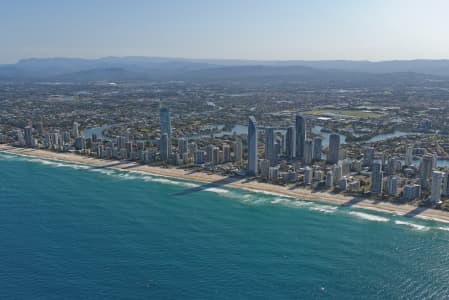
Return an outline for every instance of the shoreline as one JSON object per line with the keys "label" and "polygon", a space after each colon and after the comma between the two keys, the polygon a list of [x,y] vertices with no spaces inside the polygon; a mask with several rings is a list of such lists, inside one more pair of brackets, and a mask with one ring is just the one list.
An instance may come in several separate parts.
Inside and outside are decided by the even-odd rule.
{"label": "shoreline", "polygon": [[[395,204],[388,202],[380,202],[366,198],[347,196],[340,194],[334,194],[327,192],[315,192],[299,187],[294,188],[287,186],[281,186],[268,183],[262,183],[244,178],[228,177],[215,174],[210,174],[203,172],[173,168],[164,168],[145,165],[133,162],[110,160],[106,160],[83,156],[71,153],[65,153],[52,152],[47,150],[26,148],[18,148],[4,144],[0,146],[0,151],[7,153],[60,161],[98,167],[108,168],[125,171],[136,171],[158,176],[197,182],[206,184],[209,187],[229,187],[254,192],[275,194],[303,200],[330,204],[338,206],[349,207],[374,211],[412,218],[416,218],[446,223],[449,223],[449,212],[427,208],[422,208],[406,204]],[[203,187],[193,188],[200,190]]]}

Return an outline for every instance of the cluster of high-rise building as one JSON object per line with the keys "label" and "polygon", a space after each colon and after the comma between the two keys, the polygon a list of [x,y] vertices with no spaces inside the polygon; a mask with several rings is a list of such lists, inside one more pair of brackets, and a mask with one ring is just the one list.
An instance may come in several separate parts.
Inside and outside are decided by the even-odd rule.
{"label": "cluster of high-rise building", "polygon": [[[264,130],[258,130],[256,121],[253,116],[249,117],[248,130],[248,155],[247,174],[253,176],[258,176],[265,180],[276,182],[297,182],[302,175],[303,180],[306,185],[316,185],[326,182],[328,187],[332,188],[336,185],[340,186],[341,174],[345,175],[349,175],[349,169],[348,162],[340,159],[342,156],[340,149],[340,136],[337,134],[331,134],[329,140],[328,154],[326,161],[331,166],[329,170],[326,170],[326,162],[322,159],[323,147],[322,139],[319,135],[312,138],[307,136],[306,120],[301,114],[295,117],[295,125],[278,131],[271,127],[265,127]],[[265,140],[263,157],[258,155],[258,132],[260,131],[264,133]],[[346,181],[350,180],[348,186],[355,187],[350,183],[354,180],[345,178]],[[345,169],[344,173],[340,170]]]}
{"label": "cluster of high-rise building", "polygon": [[260,129],[254,116],[249,117],[247,135],[235,136],[226,139],[219,144],[205,144],[194,140],[190,141],[187,137],[173,137],[169,108],[164,107],[160,109],[160,139],[151,141],[132,140],[126,132],[114,139],[102,140],[93,135],[89,137],[82,136],[78,123],[74,122],[71,130],[62,132],[56,130],[44,133],[39,131],[41,139],[37,139],[32,126],[28,126],[17,132],[17,145],[24,147],[40,147],[58,151],[66,151],[75,150],[79,153],[106,159],[132,160],[147,163],[182,165],[192,165],[212,170],[218,168],[231,170],[235,173],[260,178],[260,180],[276,183],[302,183],[313,188],[335,189],[352,193],[368,193],[395,198],[399,197],[408,201],[419,199],[426,195],[434,203],[441,203],[441,197],[449,196],[449,173],[436,170],[436,155],[424,153],[418,169],[413,163],[415,149],[411,146],[407,147],[404,159],[395,158],[387,159],[383,157],[376,159],[375,147],[365,146],[362,151],[363,157],[356,159],[347,158],[340,144],[340,135],[333,133],[329,134],[329,142],[327,146],[323,145],[322,137],[315,135],[309,136],[306,119],[301,115],[295,115],[294,125],[285,128],[264,127]]}

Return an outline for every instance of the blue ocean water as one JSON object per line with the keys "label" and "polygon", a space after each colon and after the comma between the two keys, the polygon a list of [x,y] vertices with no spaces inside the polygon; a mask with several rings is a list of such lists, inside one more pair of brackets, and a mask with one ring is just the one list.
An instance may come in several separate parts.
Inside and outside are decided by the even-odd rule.
{"label": "blue ocean water", "polygon": [[0,152],[0,299],[7,299],[443,299],[449,297],[449,225],[303,201],[272,195],[246,192],[219,186],[200,190],[198,184],[154,176],[15,156]]}

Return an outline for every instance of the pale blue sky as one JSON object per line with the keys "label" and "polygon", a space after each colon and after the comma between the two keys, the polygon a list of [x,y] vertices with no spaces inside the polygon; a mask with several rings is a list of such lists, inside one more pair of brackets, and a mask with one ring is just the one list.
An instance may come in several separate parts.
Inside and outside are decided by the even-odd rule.
{"label": "pale blue sky", "polygon": [[10,63],[25,57],[50,57],[59,56],[92,58],[106,56],[126,56],[131,55],[200,58],[214,58],[288,60],[342,59],[373,60],[431,58],[449,58],[449,0],[441,0],[291,0],[100,0],[0,0],[0,63]]}

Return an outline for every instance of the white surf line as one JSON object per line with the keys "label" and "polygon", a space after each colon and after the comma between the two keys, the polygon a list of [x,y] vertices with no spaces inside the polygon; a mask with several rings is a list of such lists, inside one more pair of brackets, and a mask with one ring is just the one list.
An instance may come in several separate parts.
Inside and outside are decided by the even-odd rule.
{"label": "white surf line", "polygon": [[403,225],[419,231],[426,231],[430,229],[431,227],[423,225],[416,224],[414,223],[397,220],[395,220],[394,223],[398,225]]}
{"label": "white surf line", "polygon": [[[145,171],[133,170],[128,170],[113,166],[109,167],[104,167],[100,165],[90,165],[85,163],[68,161],[66,160],[51,158],[43,158],[37,155],[17,153],[6,150],[0,150],[0,153],[5,153],[9,155],[29,158],[33,158],[41,160],[60,162],[66,163],[70,168],[70,165],[78,165],[87,166],[86,170],[98,172],[102,173],[104,171],[98,171],[107,169],[120,172],[133,172],[166,178],[174,179],[176,181],[185,183],[191,187],[198,187],[201,185],[195,186],[195,182],[207,184],[211,184],[211,182],[203,181],[195,179],[191,180],[175,177],[177,176],[161,175]],[[314,200],[299,198],[284,194],[250,188],[240,187],[233,187],[226,187],[230,190],[234,189],[248,192],[252,194],[260,194],[272,196],[277,196],[288,199],[294,199],[294,203],[290,204],[290,206],[308,206],[301,203],[302,202],[310,203],[311,204],[322,203],[321,205],[328,207],[327,211],[330,213],[335,211],[340,207],[337,205],[330,205],[325,201]],[[383,219],[391,220],[387,218],[360,212],[355,211],[348,213],[366,219],[374,217],[372,221],[385,222]],[[358,210],[371,211],[389,214],[404,217],[404,216],[399,213],[392,212],[388,210],[384,210],[370,207],[357,207]],[[430,227],[403,221],[398,221],[400,226],[401,225],[411,224],[407,226],[420,230],[417,228],[437,228],[437,227]],[[435,217],[420,216],[419,214],[418,218],[441,223],[449,223],[448,221],[442,220]],[[321,209],[318,207],[309,209],[318,211]],[[447,227],[439,227],[437,229],[446,230],[441,228],[449,228]],[[322,208],[322,212],[326,212],[326,208]],[[223,191],[220,191],[222,195],[226,195]],[[206,191],[207,188],[200,191]],[[245,197],[247,200],[251,197]],[[260,203],[265,201],[256,201]],[[366,215],[363,217],[359,214]]]}
{"label": "white surf line", "polygon": [[388,222],[391,220],[388,218],[376,215],[366,213],[355,211],[350,211],[348,214],[352,215],[358,218],[371,221],[382,222]]}
{"label": "white surf line", "polygon": [[[30,162],[39,163],[45,165],[59,167],[65,167],[75,169],[85,170],[123,179],[141,179],[145,181],[149,181],[189,187],[198,187],[199,185],[180,179],[172,177],[134,170],[129,170],[113,167],[106,167],[99,165],[89,165],[84,163],[68,161],[54,158],[43,158],[35,155],[16,153],[12,153],[0,150],[0,153],[5,153],[8,157],[15,158],[22,158]],[[131,173],[137,173],[142,176],[136,176],[128,175]],[[147,175],[156,176],[152,178]],[[169,180],[171,179],[177,179],[175,180]]]}

